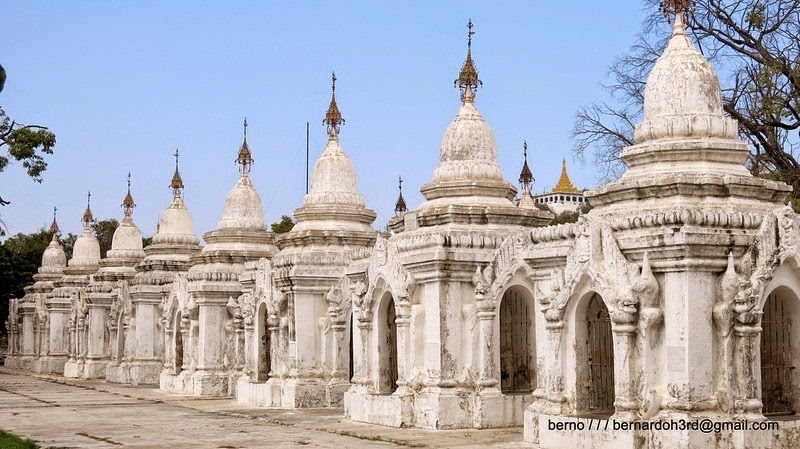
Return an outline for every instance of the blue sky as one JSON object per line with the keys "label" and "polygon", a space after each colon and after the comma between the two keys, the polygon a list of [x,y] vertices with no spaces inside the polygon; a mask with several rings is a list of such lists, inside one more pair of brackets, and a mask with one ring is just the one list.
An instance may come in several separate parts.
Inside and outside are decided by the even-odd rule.
{"label": "blue sky", "polygon": [[500,164],[508,181],[516,183],[522,161],[522,141],[527,140],[536,193],[555,185],[563,156],[567,158],[570,174],[577,187],[596,187],[598,174],[589,160],[584,167],[571,159],[569,133],[579,106],[604,98],[601,85],[614,58],[629,47],[645,13],[642,2],[625,0],[612,2],[578,1],[574,2],[364,1],[223,2],[135,1],[7,2],[3,7],[1,62],[9,74],[0,104],[16,121],[48,125],[58,139],[42,184],[32,182],[18,163],[0,174],[0,195],[13,203],[0,210],[11,234],[33,232],[50,224],[53,205],[58,207],[61,231],[78,233],[88,190],[92,191],[92,210],[98,218],[121,218],[127,172],[131,172],[136,209],[133,216],[145,236],[153,235],[157,218],[172,198],[169,188],[175,148],[180,148],[185,199],[194,216],[198,236],[217,227],[225,197],[239,175],[233,161],[241,143],[243,117],[248,117],[248,139],[255,161],[251,177],[262,198],[268,223],[300,206],[305,187],[305,126],[310,121],[311,165],[323,149],[327,137],[321,122],[330,99],[330,71],[337,71],[337,102],[347,122],[340,133],[342,147],[356,166],[360,191],[378,214],[375,226],[381,229],[393,213],[397,175],[404,177],[404,192],[410,209],[423,202],[418,188],[429,181],[438,162],[440,139],[461,103],[453,84],[466,53],[466,21],[471,18],[475,25],[473,55],[483,83],[475,103],[496,134]]}

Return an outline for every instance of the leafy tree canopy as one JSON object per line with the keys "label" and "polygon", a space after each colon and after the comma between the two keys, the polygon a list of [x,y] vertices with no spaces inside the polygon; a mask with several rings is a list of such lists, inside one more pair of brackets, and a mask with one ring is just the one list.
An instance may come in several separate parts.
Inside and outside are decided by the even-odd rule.
{"label": "leafy tree canopy", "polygon": [[290,232],[293,227],[295,223],[292,217],[286,215],[282,215],[280,222],[272,223],[271,228],[272,232],[279,234]]}
{"label": "leafy tree canopy", "polygon": [[[40,125],[28,125],[19,123],[9,117],[0,105],[0,172],[4,171],[12,161],[21,162],[28,175],[36,182],[42,182],[42,174],[48,166],[43,156],[53,154],[53,148],[56,142],[55,134],[48,130],[48,128]],[[4,89],[6,78],[6,70],[0,65],[0,93]],[[0,220],[0,236],[4,236],[6,232],[4,223]],[[0,195],[0,206],[8,204],[8,198],[4,199]]]}
{"label": "leafy tree canopy", "polygon": [[91,228],[95,235],[100,245],[101,258],[105,258],[107,253],[111,248],[114,233],[120,223],[115,219],[108,219],[106,220],[100,220],[91,224]]}

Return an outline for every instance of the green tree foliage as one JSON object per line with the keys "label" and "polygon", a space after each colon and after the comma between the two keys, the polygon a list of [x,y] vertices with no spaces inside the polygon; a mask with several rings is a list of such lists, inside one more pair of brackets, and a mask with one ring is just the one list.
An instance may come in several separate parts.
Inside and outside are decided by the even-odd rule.
{"label": "green tree foliage", "polygon": [[34,234],[25,234],[19,233],[6,239],[0,246],[0,325],[4,334],[6,330],[2,325],[7,318],[9,301],[12,298],[18,298],[24,296],[24,287],[33,283],[33,275],[37,272],[41,262],[42,256],[52,237],[50,233],[42,229]]}
{"label": "green tree foliage", "polygon": [[280,234],[290,232],[293,227],[295,223],[291,217],[286,215],[282,215],[280,222],[274,223],[271,224],[271,229],[273,233]]}
{"label": "green tree foliage", "polygon": [[107,220],[100,220],[92,223],[91,228],[95,235],[99,243],[100,247],[101,258],[105,258],[107,253],[111,248],[114,233],[120,223],[115,219],[109,219]]}
{"label": "green tree foliage", "polygon": [[573,223],[577,222],[579,217],[589,212],[593,208],[588,204],[586,204],[575,212],[567,211],[563,212],[555,216],[549,225],[555,225],[569,223]]}
{"label": "green tree foliage", "polygon": [[73,250],[76,239],[77,240],[78,236],[72,233],[68,233],[66,237],[59,238],[65,253],[67,260],[71,259],[73,255]]}
{"label": "green tree foliage", "polygon": [[0,149],[5,150],[0,155],[0,173],[6,168],[11,160],[19,161],[26,170],[28,175],[36,182],[42,182],[42,172],[48,167],[44,159],[44,155],[53,154],[53,148],[56,142],[55,135],[45,127],[38,125],[24,125],[12,120],[0,106]]}
{"label": "green tree foliage", "polygon": [[[42,172],[46,170],[47,164],[44,159],[45,155],[52,154],[56,141],[55,134],[50,131],[46,127],[38,125],[25,125],[12,120],[0,105],[0,172],[4,171],[11,161],[21,162],[28,175],[36,182],[42,182]],[[2,92],[6,79],[6,71],[0,64],[0,92]],[[0,236],[4,236],[6,232],[4,223],[0,219]],[[0,207],[10,202],[0,196]]]}
{"label": "green tree foliage", "polygon": [[[739,123],[741,137],[752,145],[748,167],[754,175],[783,181],[795,187],[793,202],[796,210],[800,205],[800,165],[797,158],[800,124],[800,3],[796,0],[695,0],[687,18],[688,32],[698,48],[719,70],[722,87],[724,111]],[[606,87],[609,99],[588,105],[579,110],[572,133],[574,153],[580,158],[590,155],[598,166],[604,169],[606,181],[618,177],[624,168],[619,158],[620,151],[633,143],[633,126],[641,121],[646,78],[669,38],[668,26],[656,0],[645,0],[650,12],[629,52],[617,58],[609,69],[611,82]]]}

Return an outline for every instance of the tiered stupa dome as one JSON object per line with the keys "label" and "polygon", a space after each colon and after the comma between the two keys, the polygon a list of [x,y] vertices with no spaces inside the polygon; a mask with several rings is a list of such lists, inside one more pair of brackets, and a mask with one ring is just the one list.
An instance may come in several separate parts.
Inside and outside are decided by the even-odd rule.
{"label": "tiered stupa dome", "polygon": [[635,127],[634,138],[635,144],[624,149],[620,157],[629,168],[619,180],[598,188],[586,195],[594,206],[609,204],[608,213],[630,208],[626,201],[638,201],[642,199],[674,198],[660,202],[662,206],[670,201],[683,204],[688,197],[714,198],[713,202],[726,203],[731,196],[743,199],[782,203],[791,187],[774,181],[753,177],[744,165],[751,151],[746,143],[738,138],[738,126],[736,121],[724,115],[720,84],[715,70],[687,36],[684,20],[685,4],[669,6],[669,12],[674,15],[672,35],[663,53],[654,66],[647,80],[644,98],[644,120]]}
{"label": "tiered stupa dome", "polygon": [[622,159],[631,169],[625,176],[651,176],[657,173],[706,173],[750,176],[744,165],[750,151],[746,143],[738,139],[738,126],[736,121],[724,115],[720,85],[716,72],[707,59],[699,53],[687,35],[682,11],[676,11],[672,35],[663,53],[648,76],[644,98],[644,120],[636,126],[634,133],[635,145],[625,149],[621,155]]}
{"label": "tiered stupa dome", "polygon": [[675,18],[672,36],[668,43],[662,56],[658,59],[648,77],[644,97],[644,121],[636,127],[634,138],[639,143],[655,139],[682,137],[716,137],[728,139],[737,139],[738,127],[736,121],[723,115],[723,106],[719,79],[714,69],[709,62],[695,47],[691,40],[687,37],[682,14],[678,13]]}
{"label": "tiered stupa dome", "polygon": [[253,161],[246,137],[247,121],[244,121],[244,138],[236,162],[241,165],[240,171],[241,175],[235,186],[228,194],[225,201],[222,218],[216,227],[220,230],[225,229],[236,229],[267,230],[267,225],[263,218],[263,207],[261,199],[249,178],[248,174]]}
{"label": "tiered stupa dome", "polygon": [[468,29],[467,55],[454,84],[460,91],[461,105],[456,116],[447,128],[441,141],[439,166],[433,171],[432,181],[422,186],[420,190],[426,201],[413,211],[398,214],[389,221],[389,227],[396,233],[436,226],[444,226],[455,223],[462,224],[473,224],[525,226],[542,225],[551,220],[550,214],[533,208],[517,207],[514,202],[517,192],[516,187],[504,179],[503,172],[498,163],[498,150],[493,131],[480,114],[475,104],[476,91],[482,84],[471,53],[473,26],[469,20]]}
{"label": "tiered stupa dome", "polygon": [[454,84],[460,89],[461,106],[456,116],[445,131],[440,148],[440,163],[433,173],[432,182],[422,187],[421,191],[428,201],[421,207],[426,208],[461,203],[465,204],[503,207],[511,205],[511,201],[516,195],[516,188],[504,180],[502,169],[498,166],[497,146],[492,129],[483,118],[475,105],[475,99],[478,87],[482,85],[471,54],[472,24],[470,20],[468,38],[468,49],[465,61]]}
{"label": "tiered stupa dome", "polygon": [[304,198],[303,206],[294,211],[297,223],[293,229],[293,233],[315,229],[322,230],[330,230],[335,229],[374,232],[370,226],[377,214],[365,207],[366,201],[358,191],[355,167],[339,144],[339,132],[345,121],[340,112],[335,98],[336,76],[332,74],[332,95],[330,104],[323,122],[327,128],[329,138],[325,149],[316,162],[312,173],[310,191]]}
{"label": "tiered stupa dome", "polygon": [[337,138],[329,140],[324,151],[316,162],[312,171],[310,191],[304,198],[303,205],[307,206],[327,204],[339,204],[365,207],[365,199],[358,193],[355,169],[350,159],[343,151]]}
{"label": "tiered stupa dome", "polygon": [[132,211],[135,205],[130,189],[130,173],[128,176],[128,190],[122,204],[124,211],[124,217],[122,221],[115,231],[112,240],[112,246],[107,255],[108,259],[125,258],[142,258],[146,256],[143,250],[142,236],[132,217]]}
{"label": "tiered stupa dome", "polygon": [[52,233],[52,239],[48,246],[45,250],[42,257],[42,263],[39,272],[54,271],[61,271],[67,265],[66,256],[64,250],[58,239],[59,228],[56,219],[56,208],[54,208],[54,217],[49,231]]}
{"label": "tiered stupa dome", "polygon": [[[97,266],[101,256],[99,243],[94,234],[90,228],[92,222],[94,222],[94,218],[91,211],[89,202],[87,200],[87,208],[82,218],[84,229],[82,233],[76,240],[73,249],[73,256],[69,263],[69,267]],[[88,196],[90,201],[91,193]]]}
{"label": "tiered stupa dome", "polygon": [[153,238],[153,244],[180,244],[184,243],[193,244],[199,244],[199,239],[195,233],[194,221],[192,215],[186,206],[182,198],[182,191],[185,187],[179,172],[178,165],[179,153],[177,149],[175,153],[175,170],[171,182],[170,187],[173,191],[173,198],[169,206],[162,213],[159,218],[155,235]]}

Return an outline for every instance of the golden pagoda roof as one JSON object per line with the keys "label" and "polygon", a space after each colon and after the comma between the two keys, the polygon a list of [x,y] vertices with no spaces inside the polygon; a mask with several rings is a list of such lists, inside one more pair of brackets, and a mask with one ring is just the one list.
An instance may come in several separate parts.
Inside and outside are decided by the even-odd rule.
{"label": "golden pagoda roof", "polygon": [[560,177],[556,185],[553,189],[553,193],[581,193],[574,185],[571,181],[568,175],[566,167],[566,163],[565,159],[562,159],[562,169]]}

